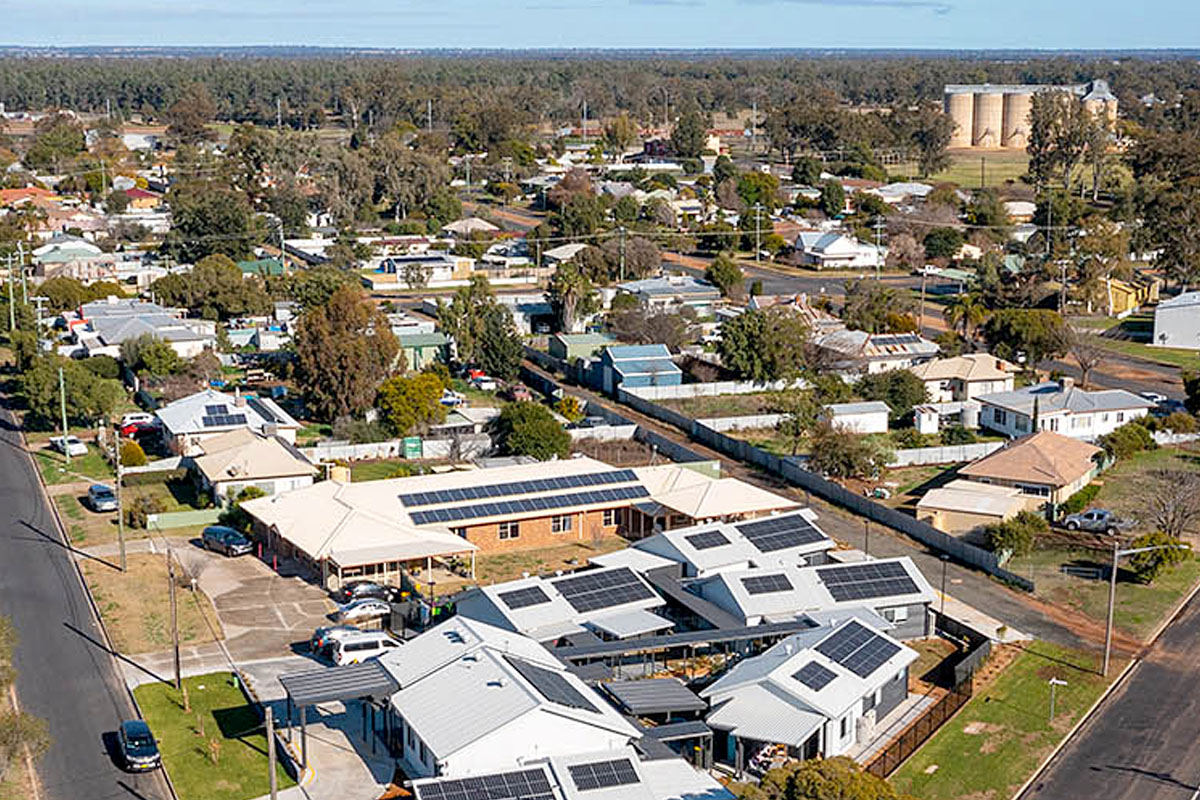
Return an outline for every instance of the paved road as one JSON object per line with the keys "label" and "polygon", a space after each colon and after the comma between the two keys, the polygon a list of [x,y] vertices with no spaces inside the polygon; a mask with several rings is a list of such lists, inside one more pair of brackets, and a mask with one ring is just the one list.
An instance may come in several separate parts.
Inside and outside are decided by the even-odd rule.
{"label": "paved road", "polygon": [[1196,800],[1200,795],[1200,686],[1196,679],[1195,667],[1200,654],[1200,601],[1193,599],[1176,622],[1169,626],[1147,657],[1058,756],[1044,775],[1021,796],[1021,800],[1075,800],[1082,797],[1109,800]]}
{"label": "paved road", "polygon": [[17,698],[24,709],[46,721],[53,742],[37,769],[45,800],[128,798],[163,800],[170,795],[160,775],[128,775],[117,769],[106,750],[105,735],[115,730],[120,720],[134,716],[112,656],[101,646],[102,636],[69,553],[64,547],[42,496],[28,455],[23,451],[7,411],[0,411],[0,612],[12,618],[20,639],[15,656]]}

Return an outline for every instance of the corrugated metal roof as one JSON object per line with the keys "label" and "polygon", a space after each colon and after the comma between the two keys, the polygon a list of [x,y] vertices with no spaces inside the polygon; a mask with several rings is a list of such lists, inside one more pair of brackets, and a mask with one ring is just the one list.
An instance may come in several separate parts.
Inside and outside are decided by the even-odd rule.
{"label": "corrugated metal roof", "polygon": [[753,685],[744,688],[708,716],[707,721],[710,727],[727,731],[740,738],[800,746],[825,722],[825,716],[812,710],[806,710],[776,694],[763,685]]}
{"label": "corrugated metal roof", "polygon": [[363,663],[282,675],[279,679],[285,690],[297,706],[306,706],[326,702],[350,700],[368,697],[379,699],[387,698],[397,690],[400,685],[378,661],[372,660]]}
{"label": "corrugated metal roof", "polygon": [[611,696],[625,712],[634,715],[657,714],[674,712],[701,711],[707,709],[707,703],[695,694],[676,678],[655,679],[609,682],[601,686]]}

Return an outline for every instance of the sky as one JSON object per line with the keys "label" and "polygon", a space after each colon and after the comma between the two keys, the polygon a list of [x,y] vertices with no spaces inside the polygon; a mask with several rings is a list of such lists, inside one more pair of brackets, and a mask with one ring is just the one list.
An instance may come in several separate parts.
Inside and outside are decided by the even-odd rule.
{"label": "sky", "polygon": [[1144,4],[1113,0],[0,0],[0,44],[39,46],[106,45],[200,46],[277,45],[407,48],[681,48],[1119,49],[1200,48],[1200,4],[1194,0],[1150,0]]}

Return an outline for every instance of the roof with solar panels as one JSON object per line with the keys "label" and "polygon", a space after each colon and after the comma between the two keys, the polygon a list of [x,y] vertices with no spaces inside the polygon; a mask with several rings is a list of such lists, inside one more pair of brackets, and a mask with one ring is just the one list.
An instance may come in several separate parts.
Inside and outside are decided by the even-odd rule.
{"label": "roof with solar panels", "polygon": [[[760,655],[742,661],[700,693],[712,703],[713,710],[707,720],[711,726],[750,736],[768,734],[755,728],[767,724],[785,728],[792,717],[799,723],[793,727],[800,732],[811,723],[813,714],[826,718],[837,718],[865,696],[892,679],[919,657],[915,651],[891,639],[883,630],[856,617],[788,637]],[[765,741],[784,741],[773,737]]]}
{"label": "roof with solar panels", "polygon": [[233,395],[220,392],[210,388],[168,404],[155,412],[170,435],[218,433],[245,427],[262,432],[272,425],[277,429],[298,429],[301,425],[271,399],[237,393]]}

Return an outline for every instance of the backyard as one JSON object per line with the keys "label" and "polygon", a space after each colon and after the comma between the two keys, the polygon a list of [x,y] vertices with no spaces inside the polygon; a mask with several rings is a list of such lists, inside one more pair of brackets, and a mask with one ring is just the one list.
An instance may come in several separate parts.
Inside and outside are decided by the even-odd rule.
{"label": "backyard", "polygon": [[695,419],[737,416],[747,416],[770,413],[778,400],[779,392],[761,392],[751,394],[704,396],[700,397],[667,399],[658,402],[663,406]]}
{"label": "backyard", "polygon": [[[81,488],[72,491],[72,487],[63,486],[50,490],[60,514],[72,545],[83,548],[112,543],[118,540],[117,514],[113,512],[99,513],[92,510],[86,503],[86,491]],[[197,497],[194,484],[188,479],[178,479],[171,482],[124,487],[122,499],[126,506],[144,496],[152,499],[159,513],[194,511],[205,505],[203,499]],[[146,538],[146,530],[127,526],[124,532],[127,540]],[[179,530],[171,529],[168,533],[173,536],[183,535]],[[111,478],[106,484],[112,485]]]}
{"label": "backyard", "polygon": [[[517,579],[526,574],[552,574],[557,570],[570,571],[586,564],[589,558],[627,547],[628,541],[614,535],[604,537],[599,543],[577,542],[558,546],[477,556],[475,583],[483,585]],[[473,582],[468,579],[438,583],[438,594],[464,588]]]}
{"label": "backyard", "polygon": [[[269,782],[266,739],[258,711],[247,703],[232,674],[221,672],[187,678],[183,682],[186,693],[177,692],[172,685],[157,682],[143,685],[134,690],[135,697],[153,733],[159,740],[163,761],[180,800],[248,800],[266,795],[269,790]],[[277,770],[277,782],[280,789],[295,785],[280,765]]]}

